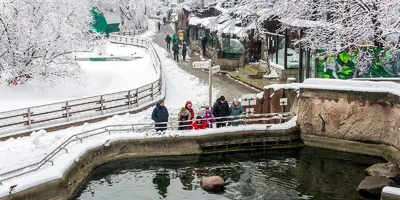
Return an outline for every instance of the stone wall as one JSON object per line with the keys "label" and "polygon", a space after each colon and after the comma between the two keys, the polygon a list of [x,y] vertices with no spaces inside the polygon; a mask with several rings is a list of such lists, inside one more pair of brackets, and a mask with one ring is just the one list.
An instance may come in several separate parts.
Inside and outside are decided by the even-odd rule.
{"label": "stone wall", "polygon": [[278,76],[280,80],[285,81],[288,79],[286,78],[292,77],[296,78],[298,81],[298,69],[287,69],[283,70],[276,68],[276,71]]}
{"label": "stone wall", "polygon": [[372,144],[382,144],[396,148],[398,151],[400,148],[400,97],[389,93],[376,93],[349,91],[335,91],[312,89],[301,89],[300,91],[300,96],[298,102],[298,122],[300,126],[302,134],[316,136],[360,142]]}

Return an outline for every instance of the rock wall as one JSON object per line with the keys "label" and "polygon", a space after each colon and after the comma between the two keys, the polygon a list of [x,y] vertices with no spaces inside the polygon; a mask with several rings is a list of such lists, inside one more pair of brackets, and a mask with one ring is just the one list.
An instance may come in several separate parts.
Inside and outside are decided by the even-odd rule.
{"label": "rock wall", "polygon": [[314,89],[307,89],[301,88],[298,103],[298,122],[300,126],[302,134],[354,141],[366,143],[379,144],[384,144],[400,150],[400,97],[389,93],[376,93],[348,91],[334,91]]}

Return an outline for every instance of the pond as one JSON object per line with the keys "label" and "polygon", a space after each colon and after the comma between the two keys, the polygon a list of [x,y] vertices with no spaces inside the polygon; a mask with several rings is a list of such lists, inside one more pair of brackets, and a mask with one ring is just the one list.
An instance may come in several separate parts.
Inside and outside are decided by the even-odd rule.
{"label": "pond", "polygon": [[[86,181],[76,193],[73,199],[86,200],[109,200],[136,199],[140,200],[165,199],[188,199],[192,200],[201,199],[236,199],[240,200],[261,199],[325,199],[329,200],[356,199],[365,199],[356,192],[357,185],[365,178],[364,169],[375,163],[383,162],[382,158],[371,157],[321,149],[305,147],[292,149],[257,151],[235,152],[188,156],[154,157],[132,158],[115,161],[98,167],[93,171]],[[199,182],[203,175],[217,175],[221,176],[230,183],[222,193],[212,194],[201,189]]]}

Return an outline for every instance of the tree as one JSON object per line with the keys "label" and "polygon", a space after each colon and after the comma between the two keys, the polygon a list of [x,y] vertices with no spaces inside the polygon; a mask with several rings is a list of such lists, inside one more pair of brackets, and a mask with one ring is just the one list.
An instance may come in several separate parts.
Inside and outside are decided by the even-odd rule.
{"label": "tree", "polygon": [[60,79],[69,78],[75,80],[82,74],[80,68],[73,58],[72,52],[85,51],[93,47],[93,42],[96,35],[89,34],[90,24],[92,18],[90,14],[91,4],[87,1],[74,0],[64,1],[38,0],[5,0],[0,5],[0,47],[0,84],[10,83],[17,79],[32,79],[40,82],[44,81],[48,81],[53,85],[57,83]]}

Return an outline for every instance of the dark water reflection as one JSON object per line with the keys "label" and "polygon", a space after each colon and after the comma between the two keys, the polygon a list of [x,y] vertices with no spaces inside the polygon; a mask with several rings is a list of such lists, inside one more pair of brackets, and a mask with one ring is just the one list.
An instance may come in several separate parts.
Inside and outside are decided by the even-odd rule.
{"label": "dark water reflection", "polygon": [[[275,150],[252,152],[239,152],[207,155],[145,158],[133,158],[121,160],[100,166],[92,173],[86,182],[77,193],[74,199],[88,200],[151,199],[245,199],[275,199],[279,200],[292,199],[330,199],[334,200],[349,199],[364,199],[357,194],[356,189],[358,184],[365,178],[364,169],[372,164],[383,161],[377,158],[307,147],[287,150]],[[201,189],[199,183],[200,178],[205,175],[219,175],[230,183],[222,194],[209,194]]]}

